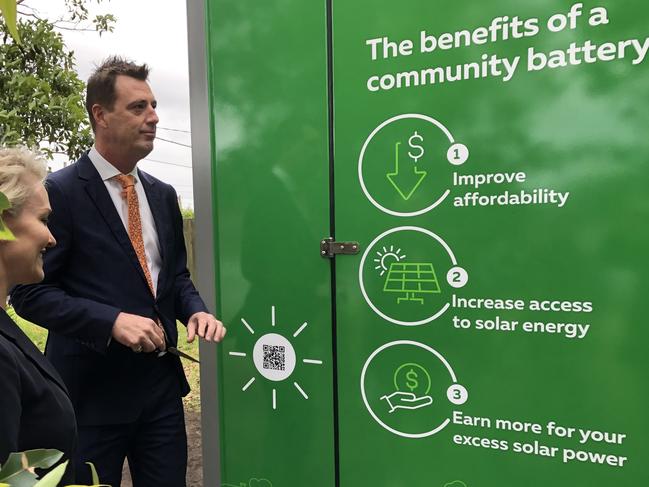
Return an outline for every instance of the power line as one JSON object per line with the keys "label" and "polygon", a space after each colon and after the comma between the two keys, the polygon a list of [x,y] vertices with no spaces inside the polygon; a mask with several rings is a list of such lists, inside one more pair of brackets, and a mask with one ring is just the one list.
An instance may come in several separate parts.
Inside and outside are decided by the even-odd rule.
{"label": "power line", "polygon": [[187,168],[191,169],[192,167],[191,165],[187,165],[170,162],[157,160],[146,158],[142,159],[151,162],[162,164],[175,166]]}
{"label": "power line", "polygon": [[185,147],[191,148],[193,146],[167,139],[156,136],[155,138],[162,141],[178,145]]}
{"label": "power line", "polygon": [[166,130],[168,131],[179,132],[189,134],[191,134],[191,131],[186,130],[163,127],[162,127],[158,125],[157,128],[158,129]]}

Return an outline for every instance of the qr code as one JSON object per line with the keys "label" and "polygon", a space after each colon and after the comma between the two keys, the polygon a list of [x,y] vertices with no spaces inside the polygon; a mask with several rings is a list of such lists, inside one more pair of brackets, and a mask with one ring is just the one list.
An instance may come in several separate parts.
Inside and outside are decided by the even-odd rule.
{"label": "qr code", "polygon": [[263,345],[263,369],[278,370],[282,371],[285,370],[285,346]]}

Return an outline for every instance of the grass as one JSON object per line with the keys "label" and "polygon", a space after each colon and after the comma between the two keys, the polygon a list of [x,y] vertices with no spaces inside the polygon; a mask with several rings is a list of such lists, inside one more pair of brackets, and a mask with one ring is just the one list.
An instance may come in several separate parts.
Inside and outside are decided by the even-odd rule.
{"label": "grass", "polygon": [[[191,390],[189,394],[182,399],[186,410],[196,411],[200,410],[200,395],[199,364],[183,359],[181,359]],[[8,306],[7,313],[16,321],[18,325],[43,353],[47,337],[47,330],[41,327],[27,321],[19,317],[12,308]],[[198,337],[194,339],[193,343],[188,344],[186,338],[187,335],[185,326],[177,322],[178,334],[178,348],[182,351],[194,357],[198,358]]]}
{"label": "grass", "polygon": [[[183,398],[185,410],[200,411],[200,368],[199,364],[185,359],[181,359],[184,370],[191,389],[188,395]],[[197,336],[192,343],[188,344],[186,339],[187,335],[186,327],[177,321],[178,335],[178,348],[182,351],[196,358],[199,358],[199,339]]]}

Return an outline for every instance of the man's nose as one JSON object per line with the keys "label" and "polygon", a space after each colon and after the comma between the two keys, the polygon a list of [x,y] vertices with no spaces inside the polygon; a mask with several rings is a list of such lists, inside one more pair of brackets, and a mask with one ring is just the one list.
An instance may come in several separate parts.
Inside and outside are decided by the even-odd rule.
{"label": "man's nose", "polygon": [[149,107],[148,113],[146,121],[149,124],[156,124],[159,122],[159,118],[156,111],[154,107]]}

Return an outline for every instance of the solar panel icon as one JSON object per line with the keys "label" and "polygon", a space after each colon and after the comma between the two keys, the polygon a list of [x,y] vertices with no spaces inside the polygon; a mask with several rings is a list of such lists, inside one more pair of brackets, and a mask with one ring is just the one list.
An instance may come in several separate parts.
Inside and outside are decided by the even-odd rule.
{"label": "solar panel icon", "polygon": [[390,265],[383,289],[384,292],[400,293],[403,296],[397,298],[397,305],[405,301],[414,301],[424,305],[424,298],[420,295],[429,294],[439,294],[441,291],[432,263],[408,263],[394,262]]}

